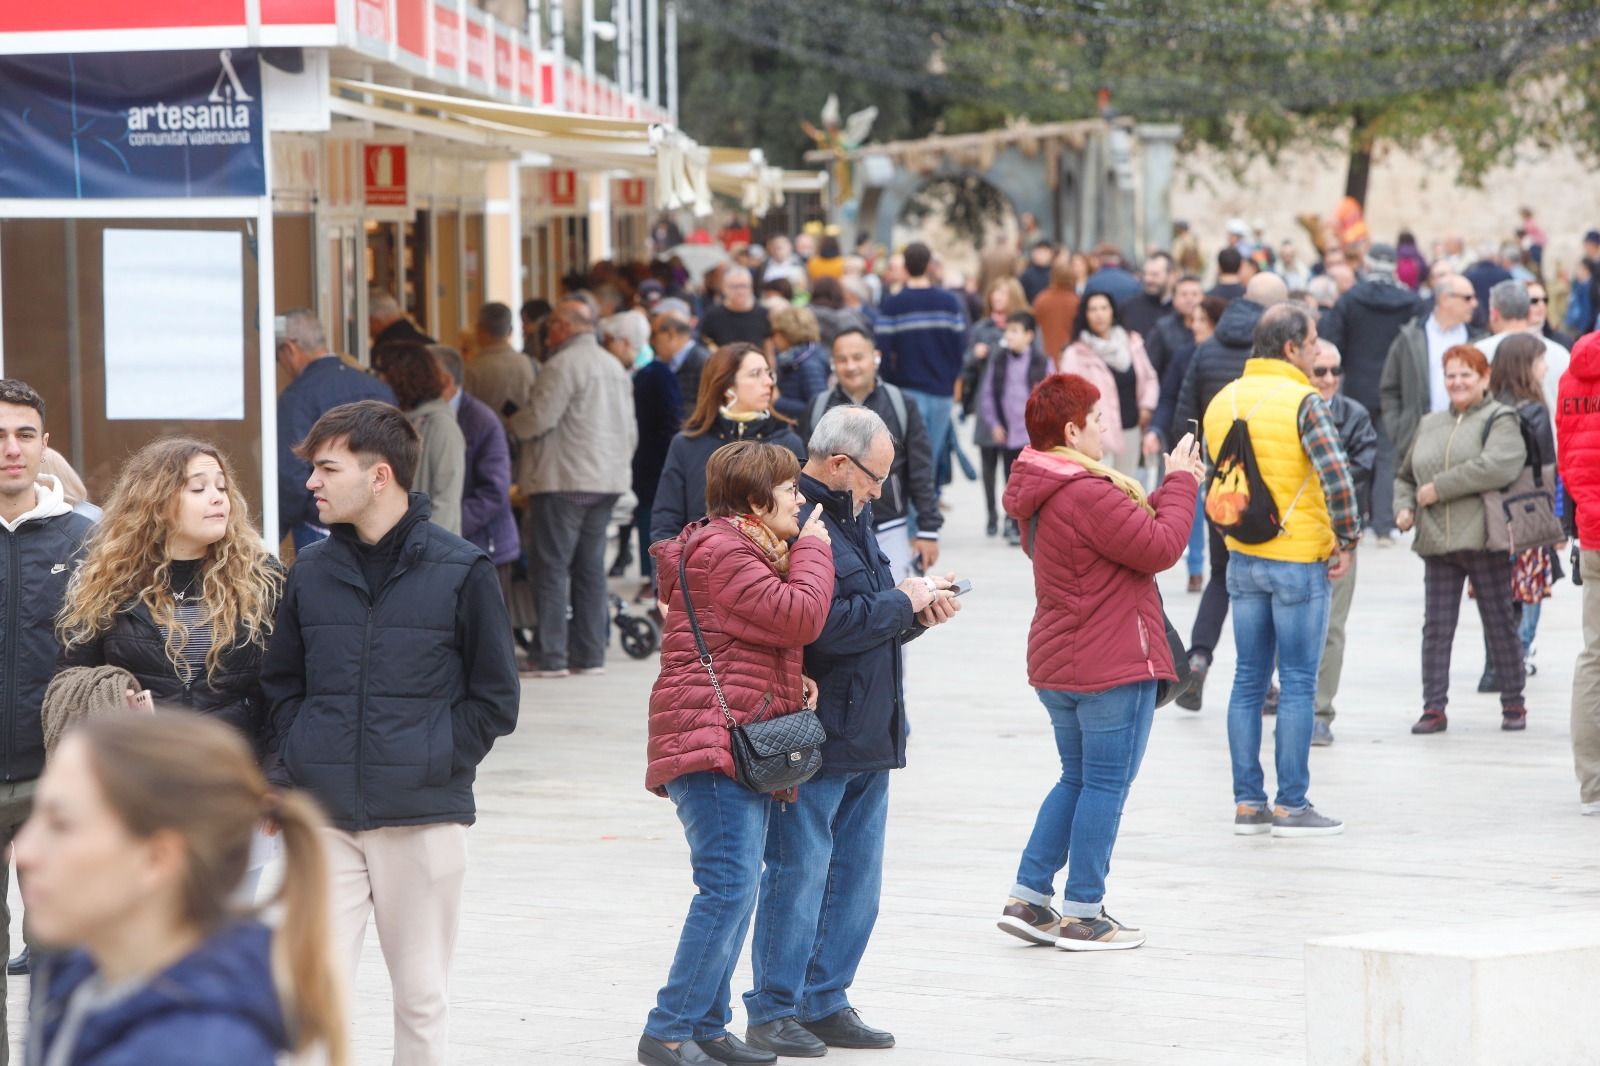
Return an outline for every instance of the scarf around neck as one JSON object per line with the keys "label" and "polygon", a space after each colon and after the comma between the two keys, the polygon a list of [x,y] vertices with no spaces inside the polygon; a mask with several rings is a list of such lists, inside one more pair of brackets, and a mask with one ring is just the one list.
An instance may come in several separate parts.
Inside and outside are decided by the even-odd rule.
{"label": "scarf around neck", "polygon": [[727,517],[727,521],[736,529],[761,549],[779,575],[787,575],[789,568],[789,545],[773,533],[753,515],[740,514]]}
{"label": "scarf around neck", "polygon": [[769,412],[746,412],[734,413],[726,406],[721,406],[718,413],[730,422],[743,424],[763,420],[769,417]]}
{"label": "scarf around neck", "polygon": [[1116,325],[1105,339],[1086,329],[1080,334],[1080,340],[1086,344],[1115,372],[1126,372],[1131,365],[1131,349],[1126,329]]}
{"label": "scarf around neck", "polygon": [[1138,480],[1084,454],[1066,445],[1051,449],[1051,454],[1062,456],[1079,465],[1092,474],[1110,481],[1153,517],[1155,513],[1154,507],[1150,504],[1146,490]]}

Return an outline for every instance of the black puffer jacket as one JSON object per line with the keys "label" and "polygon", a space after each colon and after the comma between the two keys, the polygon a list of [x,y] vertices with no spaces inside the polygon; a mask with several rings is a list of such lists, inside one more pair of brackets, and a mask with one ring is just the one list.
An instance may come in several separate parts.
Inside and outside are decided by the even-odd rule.
{"label": "black puffer jacket", "polygon": [[496,739],[515,728],[520,690],[508,617],[494,566],[481,550],[429,521],[431,510],[427,496],[413,492],[408,512],[372,552],[393,552],[392,567],[378,589],[370,589],[363,563],[369,563],[350,526],[334,526],[332,536],[301,551],[290,574],[260,678],[270,708],[273,756],[269,758],[269,780],[311,790],[336,827],[352,832],[387,826],[474,822],[475,770]]}
{"label": "black puffer jacket", "polygon": [[59,649],[54,627],[75,563],[93,523],[85,517],[62,507],[61,513],[27,519],[13,532],[0,528],[0,665],[3,675],[3,729],[0,733],[0,780],[10,782],[37,779],[44,766],[44,751],[40,712],[43,697],[54,672]]}
{"label": "black puffer jacket", "polygon": [[788,421],[774,417],[748,422],[736,422],[718,415],[710,430],[695,437],[681,432],[672,438],[652,505],[650,543],[676,538],[688,524],[704,516],[706,512],[706,463],[715,451],[727,444],[742,440],[757,440],[790,448],[803,464],[807,458],[804,444]]}
{"label": "black puffer jacket", "polygon": [[1362,281],[1344,294],[1323,318],[1319,326],[1319,333],[1340,349],[1344,372],[1343,389],[1345,394],[1362,404],[1375,417],[1381,413],[1380,383],[1390,348],[1403,325],[1415,318],[1419,301],[1415,293],[1388,275]]}
{"label": "black puffer jacket", "polygon": [[[255,748],[259,756],[266,748],[266,718],[260,684],[261,663],[265,652],[265,640],[254,641],[241,637],[220,658],[215,672],[209,676],[202,666],[187,682],[167,653],[164,636],[144,603],[136,600],[120,609],[109,627],[91,641],[73,646],[61,654],[61,668],[115,666],[131,672],[143,688],[148,689],[155,703],[216,717],[235,727]],[[277,603],[269,604],[269,618],[276,613]],[[269,565],[282,571],[275,559]]]}
{"label": "black puffer jacket", "polygon": [[1241,297],[1231,302],[1224,312],[1212,337],[1195,350],[1182,383],[1172,421],[1173,431],[1186,430],[1188,420],[1201,420],[1210,403],[1223,388],[1241,376],[1252,349],[1255,329],[1266,309],[1261,305]]}

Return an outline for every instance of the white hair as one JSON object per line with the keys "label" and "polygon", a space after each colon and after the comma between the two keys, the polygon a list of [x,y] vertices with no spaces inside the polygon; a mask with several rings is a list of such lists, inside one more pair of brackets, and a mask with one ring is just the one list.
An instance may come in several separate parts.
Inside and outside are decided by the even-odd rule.
{"label": "white hair", "polygon": [[813,459],[826,459],[837,454],[861,459],[880,435],[889,435],[889,429],[880,416],[867,407],[856,405],[839,405],[828,410],[814,427],[808,443],[808,456]]}
{"label": "white hair", "polygon": [[648,319],[639,311],[624,311],[604,318],[599,322],[598,331],[601,341],[620,340],[627,345],[630,351],[637,353],[645,347],[649,340],[650,326]]}

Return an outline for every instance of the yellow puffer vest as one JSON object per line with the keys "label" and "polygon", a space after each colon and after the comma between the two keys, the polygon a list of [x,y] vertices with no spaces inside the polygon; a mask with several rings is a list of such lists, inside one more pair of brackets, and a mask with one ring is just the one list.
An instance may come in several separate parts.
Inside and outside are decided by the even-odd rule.
{"label": "yellow puffer vest", "polygon": [[1304,399],[1315,393],[1304,374],[1286,360],[1253,358],[1246,362],[1243,376],[1221,390],[1206,409],[1203,426],[1206,441],[1213,460],[1236,415],[1247,420],[1259,470],[1276,503],[1280,519],[1287,517],[1280,535],[1262,544],[1246,544],[1227,536],[1229,551],[1262,558],[1292,562],[1321,562],[1331,557],[1337,546],[1321,482],[1301,442],[1298,415]]}

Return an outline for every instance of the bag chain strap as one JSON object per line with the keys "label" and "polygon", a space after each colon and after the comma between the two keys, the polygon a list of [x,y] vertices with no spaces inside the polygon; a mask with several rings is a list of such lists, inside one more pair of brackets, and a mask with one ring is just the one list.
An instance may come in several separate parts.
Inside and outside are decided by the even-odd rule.
{"label": "bag chain strap", "polygon": [[719,680],[714,670],[712,657],[701,630],[688,588],[686,570],[686,561],[688,554],[687,544],[678,562],[680,591],[699,654],[699,662],[707,673],[729,730],[734,731],[739,727],[732,715]]}

